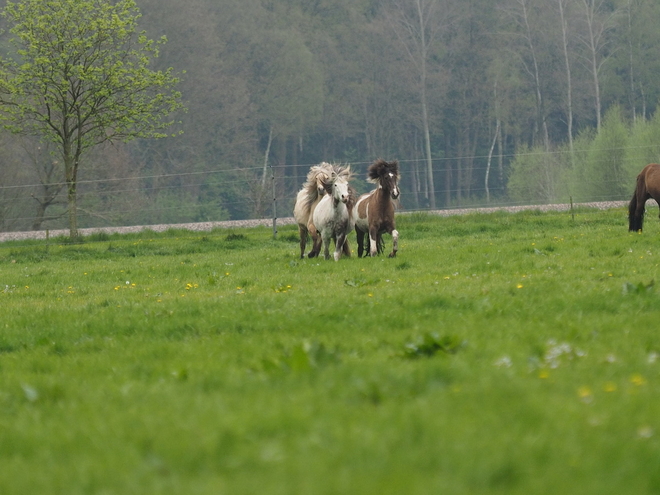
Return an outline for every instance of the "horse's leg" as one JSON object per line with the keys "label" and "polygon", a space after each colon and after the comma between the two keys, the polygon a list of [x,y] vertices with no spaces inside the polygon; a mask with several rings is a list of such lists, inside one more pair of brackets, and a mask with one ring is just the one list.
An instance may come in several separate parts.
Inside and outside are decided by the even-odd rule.
{"label": "horse's leg", "polygon": [[385,248],[385,244],[383,239],[382,232],[379,231],[378,235],[377,236],[377,251],[379,255],[383,253]]}
{"label": "horse's leg", "polygon": [[326,260],[330,259],[329,247],[330,245],[331,238],[331,234],[330,232],[322,231],[320,237],[323,239],[321,239],[324,250],[324,257]]}
{"label": "horse's leg", "polygon": [[645,197],[638,191],[637,203],[636,205],[635,216],[636,226],[635,231],[640,232],[643,230],[643,226],[645,211],[645,206],[647,198]]}
{"label": "horse's leg", "polygon": [[356,226],[355,229],[358,248],[358,256],[359,258],[363,256],[364,250],[364,239],[365,233],[362,231]]}
{"label": "horse's leg", "polygon": [[312,248],[308,255],[309,258],[313,258],[319,255],[321,250],[322,243],[322,239],[320,234],[317,230],[315,226],[310,222],[308,226],[309,233],[312,239]]}
{"label": "horse's leg", "polygon": [[301,256],[300,254],[301,259],[304,258],[304,254],[307,240],[307,230],[304,226],[300,225],[299,225],[300,247]]}
{"label": "horse's leg", "polygon": [[339,261],[340,257],[341,257],[342,251],[347,239],[346,234],[341,234],[337,235],[336,242],[336,244],[334,254],[334,259],[335,261]]}
{"label": "horse's leg", "polygon": [[378,253],[378,230],[375,226],[370,226],[369,230],[370,252],[370,256],[375,257]]}
{"label": "horse's leg", "polygon": [[323,241],[321,235],[317,232],[315,236],[312,237],[312,249],[308,255],[309,258],[313,258],[319,255],[321,251],[322,243]]}
{"label": "horse's leg", "polygon": [[393,249],[392,251],[389,255],[390,258],[396,257],[396,256],[398,249],[398,242],[399,234],[397,230],[393,229],[391,233],[393,242]]}
{"label": "horse's leg", "polygon": [[[645,212],[645,205],[650,196],[648,193],[644,176],[640,174],[637,179],[637,184],[634,198],[631,202],[630,209],[633,210],[633,202],[634,200],[634,231],[639,232],[643,231],[643,224]],[[632,222],[631,223],[631,227],[633,227]]]}
{"label": "horse's leg", "polygon": [[638,222],[636,217],[637,201],[637,192],[636,189],[629,204],[629,231],[634,232],[638,231]]}
{"label": "horse's leg", "polygon": [[306,255],[310,258],[317,256],[320,250],[320,245],[318,251],[316,248],[319,243],[317,239],[319,235],[316,228],[313,223],[311,219],[311,214],[310,219],[306,227],[309,235],[312,241],[312,247],[310,252]]}
{"label": "horse's leg", "polygon": [[345,235],[345,240],[343,245],[343,249],[342,251],[344,255],[345,256],[350,258],[351,256],[351,252],[349,243],[347,235]]}

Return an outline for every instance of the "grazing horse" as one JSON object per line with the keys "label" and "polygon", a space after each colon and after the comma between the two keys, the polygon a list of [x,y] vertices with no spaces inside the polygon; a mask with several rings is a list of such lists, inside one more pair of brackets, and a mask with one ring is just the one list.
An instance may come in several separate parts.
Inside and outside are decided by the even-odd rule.
{"label": "grazing horse", "polygon": [[376,189],[359,197],[354,210],[354,216],[358,247],[358,257],[362,257],[365,250],[364,237],[368,233],[370,243],[369,250],[370,256],[375,256],[383,251],[384,247],[382,236],[385,232],[391,235],[393,240],[393,249],[388,257],[395,257],[398,249],[398,231],[396,230],[394,213],[395,209],[394,201],[399,197],[400,192],[398,184],[399,178],[398,161],[389,162],[379,159],[368,167],[368,181],[377,185]]}
{"label": "grazing horse", "polygon": [[635,191],[629,204],[629,231],[640,232],[642,231],[645,210],[645,204],[648,199],[653,198],[660,204],[660,164],[647,164],[637,177],[637,182]]}
{"label": "grazing horse", "polygon": [[[312,222],[312,215],[315,208],[330,186],[330,178],[332,174],[332,167],[329,163],[323,162],[322,163],[311,167],[308,173],[306,182],[298,193],[294,209],[294,217],[298,224],[300,239],[300,257],[304,259],[308,233],[314,241],[317,236],[315,227]],[[313,257],[313,249],[309,257]]]}
{"label": "grazing horse", "polygon": [[312,215],[313,223],[320,236],[319,252],[322,245],[324,249],[324,256],[326,260],[330,258],[329,249],[331,239],[335,239],[334,261],[338,261],[343,251],[345,255],[350,256],[350,249],[348,249],[347,236],[354,227],[353,216],[354,196],[349,185],[351,174],[350,167],[340,167],[334,166],[330,181],[330,192],[323,197],[314,210]]}

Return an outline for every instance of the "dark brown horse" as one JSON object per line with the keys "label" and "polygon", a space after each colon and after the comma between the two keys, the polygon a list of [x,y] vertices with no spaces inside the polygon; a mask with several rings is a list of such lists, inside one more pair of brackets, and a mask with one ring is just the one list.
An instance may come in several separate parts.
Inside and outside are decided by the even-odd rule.
{"label": "dark brown horse", "polygon": [[395,257],[398,249],[398,232],[395,225],[395,208],[394,201],[399,197],[400,191],[398,186],[399,176],[398,161],[389,162],[379,159],[369,166],[368,173],[368,181],[377,185],[376,189],[359,197],[354,210],[358,249],[358,257],[362,257],[365,251],[364,240],[365,235],[369,235],[369,256],[375,256],[383,252],[384,246],[382,238],[383,232],[392,235],[393,243],[393,249],[388,257]]}
{"label": "dark brown horse", "polygon": [[660,204],[660,164],[653,163],[647,165],[640,173],[637,177],[637,181],[636,188],[629,205],[629,231],[640,232],[642,231],[645,210],[645,204],[647,200],[652,198]]}

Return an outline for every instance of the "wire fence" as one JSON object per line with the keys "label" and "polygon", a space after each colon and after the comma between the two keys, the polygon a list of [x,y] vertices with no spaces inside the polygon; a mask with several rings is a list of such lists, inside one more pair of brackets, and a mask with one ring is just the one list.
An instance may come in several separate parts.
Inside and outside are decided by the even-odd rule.
{"label": "wire fence", "polygon": [[[219,168],[168,173],[104,178],[83,178],[77,182],[77,199],[81,209],[81,226],[115,226],[140,220],[148,224],[164,219],[171,223],[200,221],[200,212],[206,208],[203,220],[225,220],[235,217],[231,212],[242,212],[241,219],[272,217],[274,222],[280,217],[291,217],[296,194],[312,164],[269,165],[266,187],[262,188],[264,166],[241,168]],[[399,160],[402,176],[402,200],[399,211],[426,211],[432,209],[427,195],[435,195],[437,209],[492,207],[513,207],[531,204],[507,193],[508,165],[515,155],[494,155],[490,166],[486,164],[488,156],[479,155],[469,157],[433,158],[432,172],[437,181],[434,190],[430,190],[425,178],[427,163],[425,159],[409,159]],[[36,183],[0,185],[0,227],[1,231],[26,230],[25,226],[34,221],[37,201],[44,184]],[[48,185],[52,188],[61,188],[58,197],[43,217],[42,228],[55,228],[64,226],[66,183],[56,182]],[[591,194],[590,201],[625,201],[629,193],[612,195],[611,191],[622,179],[595,177],[592,183],[582,182],[579,187],[605,185],[603,194]],[[360,193],[373,187],[365,181],[366,169],[371,162],[359,161],[350,164],[358,173],[355,182]],[[472,163],[464,172],[472,177],[468,184],[457,185],[458,163]],[[551,152],[530,152],[521,156],[547,155],[560,161],[564,159],[566,151]],[[546,203],[569,199],[549,197],[536,199],[532,203]],[[577,150],[574,155],[579,156],[589,150]],[[451,182],[445,180],[448,174],[455,174]],[[200,199],[201,190],[206,196],[204,200]],[[630,195],[635,184],[630,183]],[[485,180],[488,171],[489,185]],[[499,169],[499,163],[507,164]],[[622,150],[614,147],[612,152]]]}

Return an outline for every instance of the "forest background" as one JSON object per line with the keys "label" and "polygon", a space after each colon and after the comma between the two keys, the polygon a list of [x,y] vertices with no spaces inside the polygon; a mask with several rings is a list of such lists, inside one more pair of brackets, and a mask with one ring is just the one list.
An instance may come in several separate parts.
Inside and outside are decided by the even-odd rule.
{"label": "forest background", "polygon": [[[154,68],[184,71],[180,87],[188,111],[177,116],[183,135],[173,138],[137,141],[98,148],[84,158],[79,177],[79,227],[227,220],[270,216],[274,190],[280,216],[287,216],[310,165],[325,161],[350,163],[361,179],[374,158],[399,159],[402,171],[402,208],[419,210],[463,206],[629,199],[635,176],[647,162],[660,161],[660,116],[656,112],[660,88],[660,4],[655,0],[185,0],[136,0],[142,14],[140,25],[150,38],[168,37]],[[61,165],[49,144],[2,131],[0,135],[0,227],[2,231],[60,228],[66,224],[66,204]],[[0,50],[8,50],[6,25]],[[360,179],[357,190],[369,187]]]}

